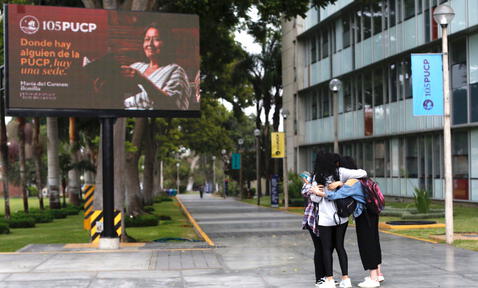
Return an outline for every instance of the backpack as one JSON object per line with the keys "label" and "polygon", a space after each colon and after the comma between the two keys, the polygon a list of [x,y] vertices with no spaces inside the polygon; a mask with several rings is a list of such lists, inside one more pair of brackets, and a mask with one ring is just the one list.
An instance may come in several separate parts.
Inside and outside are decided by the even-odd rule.
{"label": "backpack", "polygon": [[373,213],[377,215],[384,209],[385,203],[384,197],[378,184],[370,178],[362,178],[364,179],[359,179],[362,185],[363,190],[365,197],[366,203],[366,207],[367,211]]}
{"label": "backpack", "polygon": [[340,217],[348,217],[353,214],[355,210],[357,205],[356,200],[351,197],[345,197],[347,198],[343,198],[334,200],[337,210],[337,215]]}

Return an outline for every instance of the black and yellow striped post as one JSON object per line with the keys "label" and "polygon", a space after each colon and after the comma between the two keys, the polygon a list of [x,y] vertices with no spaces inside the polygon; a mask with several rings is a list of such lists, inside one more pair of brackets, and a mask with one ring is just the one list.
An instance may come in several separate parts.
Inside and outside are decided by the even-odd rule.
{"label": "black and yellow striped post", "polygon": [[[99,242],[100,236],[103,231],[104,216],[103,211],[104,210],[94,210],[90,219],[91,221],[91,228],[90,233],[91,239],[91,243],[96,244],[100,243]],[[114,230],[119,238],[122,234],[121,225],[121,212],[117,210],[114,210]],[[98,225],[97,222],[101,222]]]}
{"label": "black and yellow striped post", "polygon": [[91,223],[90,218],[93,213],[93,204],[95,188],[95,185],[89,184],[85,184],[82,189],[85,201],[84,204],[84,228],[85,230],[89,230],[91,229],[90,224]]}

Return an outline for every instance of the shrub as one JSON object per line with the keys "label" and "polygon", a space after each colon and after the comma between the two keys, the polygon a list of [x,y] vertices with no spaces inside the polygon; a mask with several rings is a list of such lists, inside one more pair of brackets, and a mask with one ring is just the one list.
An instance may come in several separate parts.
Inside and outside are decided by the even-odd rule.
{"label": "shrub", "polygon": [[9,227],[12,228],[30,228],[35,227],[35,219],[32,217],[27,216],[13,215],[8,221]]}
{"label": "shrub", "polygon": [[128,227],[139,227],[156,226],[160,223],[157,216],[148,214],[144,214],[134,217],[125,217],[125,226]]}
{"label": "shrub", "polygon": [[146,206],[142,208],[144,209],[143,210],[148,213],[154,213],[155,210],[153,206]]}
{"label": "shrub", "polygon": [[78,215],[80,211],[80,208],[75,206],[68,206],[65,208],[59,209],[62,211],[67,215]]}
{"label": "shrub", "polygon": [[0,222],[0,234],[8,234],[10,233],[9,224],[5,222],[1,221],[3,222]]}
{"label": "shrub", "polygon": [[172,220],[171,216],[165,215],[159,215],[158,218],[160,220],[167,221]]}
{"label": "shrub", "polygon": [[28,214],[22,211],[19,211],[14,214],[14,216],[23,217],[30,217],[34,219],[36,223],[47,223],[52,222],[54,218],[51,214],[44,210],[43,211],[38,209],[30,209],[30,211]]}
{"label": "shrub", "polygon": [[419,214],[420,213],[428,213],[430,208],[431,200],[429,196],[429,194],[427,190],[418,188],[414,189],[415,196],[415,200],[414,198],[416,208]]}
{"label": "shrub", "polygon": [[67,214],[66,213],[63,209],[50,209],[45,211],[54,217],[55,219],[59,219],[66,218]]}
{"label": "shrub", "polygon": [[291,199],[293,198],[298,199],[302,198],[301,191],[303,184],[303,183],[298,174],[292,173],[290,172],[288,176],[289,177],[289,181],[288,190],[289,198]]}

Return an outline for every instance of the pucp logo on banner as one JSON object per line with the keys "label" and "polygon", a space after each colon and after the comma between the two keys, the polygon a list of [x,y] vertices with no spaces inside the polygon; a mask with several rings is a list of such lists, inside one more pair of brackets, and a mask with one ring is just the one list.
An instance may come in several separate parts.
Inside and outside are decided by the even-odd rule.
{"label": "pucp logo on banner", "polygon": [[442,54],[411,54],[412,74],[413,100],[413,112],[414,116],[418,116],[443,115],[443,84],[442,61]]}
{"label": "pucp logo on banner", "polygon": [[25,16],[20,20],[20,28],[24,33],[28,34],[32,34],[36,33],[39,29],[39,22],[37,18],[33,16],[29,15]]}

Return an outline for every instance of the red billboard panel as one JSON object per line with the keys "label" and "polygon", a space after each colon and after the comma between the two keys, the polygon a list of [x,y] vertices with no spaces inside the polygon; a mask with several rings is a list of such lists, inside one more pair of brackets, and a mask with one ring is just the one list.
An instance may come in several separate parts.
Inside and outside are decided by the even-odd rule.
{"label": "red billboard panel", "polygon": [[78,116],[183,117],[194,117],[199,115],[199,18],[195,15],[120,11],[58,7],[18,5],[10,4],[5,6],[6,16],[5,30],[6,92],[6,108],[9,115],[33,116],[38,115]]}

